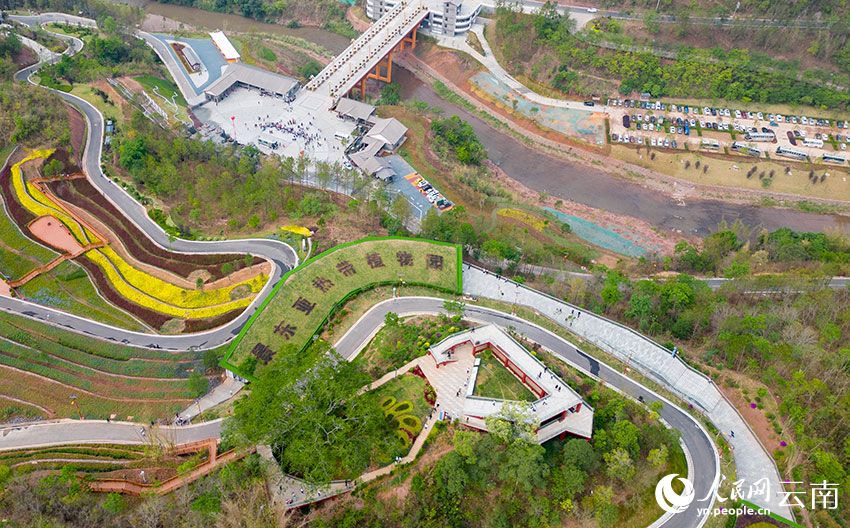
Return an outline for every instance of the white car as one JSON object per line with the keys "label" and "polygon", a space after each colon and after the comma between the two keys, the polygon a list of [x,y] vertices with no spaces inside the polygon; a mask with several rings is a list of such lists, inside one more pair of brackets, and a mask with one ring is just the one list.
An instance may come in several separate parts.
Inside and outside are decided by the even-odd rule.
{"label": "white car", "polygon": [[759,120],[763,120],[764,118],[762,111],[757,113],[757,117]]}
{"label": "white car", "polygon": [[808,123],[808,119],[804,116],[802,117],[801,118],[801,122],[803,125],[807,125]]}
{"label": "white car", "polygon": [[656,146],[656,138],[654,137],[652,137],[650,141],[651,146]]}
{"label": "white car", "polygon": [[599,9],[591,7],[589,8],[587,8],[587,12],[590,13],[597,13]]}
{"label": "white car", "polygon": [[840,148],[842,151],[846,151],[847,147],[846,143],[842,143],[840,144]]}
{"label": "white car", "polygon": [[737,119],[741,119],[742,115],[740,110],[735,110],[735,116]]}

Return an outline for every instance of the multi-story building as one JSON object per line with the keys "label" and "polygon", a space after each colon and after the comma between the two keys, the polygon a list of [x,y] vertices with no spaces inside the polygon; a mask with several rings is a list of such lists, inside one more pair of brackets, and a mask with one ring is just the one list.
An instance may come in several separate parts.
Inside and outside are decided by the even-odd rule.
{"label": "multi-story building", "polygon": [[[481,10],[481,4],[479,0],[420,0],[429,8],[429,15],[422,21],[421,29],[439,35],[460,35],[466,33],[471,27]],[[366,13],[371,19],[376,20],[400,3],[402,0],[366,0]]]}

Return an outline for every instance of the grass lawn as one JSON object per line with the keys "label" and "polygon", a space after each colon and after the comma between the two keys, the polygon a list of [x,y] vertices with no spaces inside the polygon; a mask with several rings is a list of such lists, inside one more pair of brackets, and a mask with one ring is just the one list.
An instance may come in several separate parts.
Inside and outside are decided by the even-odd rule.
{"label": "grass lawn", "polygon": [[[812,165],[811,168],[819,178],[825,172],[829,174],[825,181],[814,184],[808,178],[809,165],[762,159],[756,162],[754,158],[743,157],[735,161],[704,156],[698,153],[681,151],[674,153],[658,150],[653,150],[657,156],[651,161],[644,147],[638,155],[637,150],[615,144],[612,148],[612,154],[618,158],[662,173],[699,184],[728,187],[731,191],[735,188],[751,189],[790,194],[807,197],[843,200],[850,200],[850,171],[838,166]],[[770,185],[764,186],[758,176],[763,171],[768,178],[771,170],[775,172]],[[696,160],[710,167],[707,172],[695,167]],[[747,173],[753,165],[759,167],[756,173],[747,179]],[[785,169],[789,165],[792,169],[791,174],[786,174]],[[690,161],[690,167],[685,169],[685,161]]]}
{"label": "grass lawn", "polygon": [[170,100],[175,96],[175,102],[179,105],[184,107],[188,104],[177,87],[172,81],[149,75],[142,75],[133,78],[153,97],[155,97],[155,89],[158,90],[158,93]]}
{"label": "grass lawn", "polygon": [[311,259],[292,272],[276,286],[275,291],[243,329],[228,352],[222,365],[247,377],[253,376],[252,364],[268,362],[277,352],[286,347],[293,353],[300,351],[320,328],[336,305],[348,297],[373,286],[400,283],[426,285],[454,292],[460,291],[460,247],[453,245],[415,239],[376,238],[337,246]]}
{"label": "grass lawn", "polygon": [[39,266],[49,262],[58,256],[54,251],[33,241],[26,237],[6,213],[4,209],[0,209],[0,274],[11,279],[17,279]]}
{"label": "grass lawn", "polygon": [[[426,380],[409,372],[388,382],[380,387],[361,396],[368,399],[372,404],[379,407],[389,399],[388,408],[385,412],[395,410],[399,405],[409,409],[397,413],[394,417],[388,415],[396,434],[400,437],[397,442],[392,442],[388,445],[376,444],[371,454],[371,462],[370,467],[375,468],[389,464],[398,456],[404,456],[408,453],[412,443],[420,432],[432,408],[425,398]],[[406,433],[400,423],[405,422]]]}
{"label": "grass lawn", "polygon": [[478,373],[473,394],[476,396],[516,401],[525,401],[532,402],[538,399],[525,385],[495,358],[490,350],[486,350],[479,355],[481,362]]}
{"label": "grass lawn", "polygon": [[396,402],[409,401],[414,405],[410,413],[419,418],[424,422],[433,407],[426,400],[424,396],[427,383],[425,379],[410,373],[406,373],[373,390],[366,393],[365,396],[374,400],[376,404],[388,396],[395,398]]}
{"label": "grass lawn", "polygon": [[84,84],[75,84],[71,90],[70,93],[83,99],[95,106],[104,116],[105,120],[111,119],[119,126],[123,125],[124,121],[124,115],[119,106],[110,100],[110,102],[105,102],[100,96],[96,94],[91,86]]}
{"label": "grass lawn", "polygon": [[79,273],[82,269],[76,264],[69,261],[65,261],[52,270],[35,278],[16,290],[26,299],[43,305],[53,307],[73,314],[95,319],[100,322],[136,331],[145,331],[149,330],[129,314],[107,302],[97,291],[87,275]]}

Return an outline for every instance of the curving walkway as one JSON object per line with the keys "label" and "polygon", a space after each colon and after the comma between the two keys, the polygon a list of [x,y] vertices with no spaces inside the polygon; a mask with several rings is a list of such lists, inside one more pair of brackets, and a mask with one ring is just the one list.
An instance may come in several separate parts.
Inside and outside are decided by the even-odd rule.
{"label": "curving walkway", "polygon": [[[176,350],[214,348],[230,341],[257,308],[262,303],[285,272],[298,265],[298,255],[288,244],[270,239],[241,239],[221,241],[192,241],[172,238],[147,216],[147,211],[125,191],[102,173],[101,165],[104,119],[101,113],[91,104],[75,95],[53,90],[55,94],[79,110],[85,117],[87,124],[86,146],[82,159],[83,168],[91,183],[157,245],[177,253],[247,253],[265,258],[274,264],[269,280],[251,304],[236,318],[222,327],[200,333],[169,336],[128,331],[18,299],[0,298],[0,310],[31,317],[78,332],[131,345]],[[58,22],[91,26],[95,24],[93,20],[57,13],[48,13],[40,15],[26,16],[10,15],[10,19],[32,26]],[[45,61],[23,69],[15,74],[15,79],[20,82],[27,81],[44,64],[57,60],[58,55]],[[84,43],[75,37],[52,33],[70,44],[66,54],[71,55],[81,50]]]}
{"label": "curving walkway", "polygon": [[[477,306],[467,306],[465,317],[474,321],[493,324],[518,332],[547,349],[571,366],[633,398],[642,397],[646,405],[656,401],[662,402],[661,416],[669,426],[679,431],[686,453],[693,468],[689,473],[698,498],[709,496],[714,488],[719,474],[719,462],[715,448],[709,435],[702,426],[683,410],[668,400],[583,352],[559,336],[521,318],[495,310]],[[221,420],[185,427],[172,427],[146,428],[147,437],[142,436],[140,424],[88,421],[61,420],[24,426],[0,429],[0,450],[74,443],[121,443],[138,444],[153,440],[160,443],[177,444],[220,436]],[[422,297],[404,297],[386,300],[374,306],[356,322],[336,344],[337,352],[351,360],[371,339],[384,323],[386,313],[393,312],[403,315],[443,313],[443,299]],[[699,528],[708,518],[697,510],[712,506],[713,499],[705,502],[695,502],[685,512],[661,519],[654,525],[670,528]],[[369,474],[370,479],[380,476],[391,469],[382,469]]]}

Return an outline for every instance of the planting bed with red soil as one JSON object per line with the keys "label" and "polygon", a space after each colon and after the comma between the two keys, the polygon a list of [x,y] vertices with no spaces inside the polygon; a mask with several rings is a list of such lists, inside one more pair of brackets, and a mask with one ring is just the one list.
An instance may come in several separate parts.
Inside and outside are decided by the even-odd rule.
{"label": "planting bed with red soil", "polygon": [[[77,157],[73,156],[63,149],[57,149],[45,160],[45,164],[53,160],[57,160],[61,163],[63,168],[62,171],[63,174],[73,174],[80,173],[81,169],[79,167]],[[75,119],[71,119],[71,125],[77,124],[81,125],[84,134],[85,129],[85,123],[78,119],[79,123],[74,123]],[[82,150],[84,137],[81,137],[79,149]],[[74,145],[73,149],[76,153],[78,147]],[[72,127],[72,138],[75,132]]]}
{"label": "planting bed with red soil", "polygon": [[[174,273],[186,278],[194,271],[200,269],[210,272],[213,280],[226,276],[222,273],[222,265],[230,263],[234,271],[246,266],[243,256],[233,254],[213,255],[173,253],[155,244],[95,188],[91,184],[87,179],[74,179],[46,183],[51,191],[59,198],[89,212],[116,234],[132,257],[142,262]],[[260,257],[253,257],[251,265],[265,262]]]}
{"label": "planting bed with red soil", "polygon": [[25,226],[35,219],[36,217],[26,209],[17,201],[16,194],[11,181],[11,166],[17,161],[13,159],[7,165],[0,173],[0,190],[7,210],[12,220],[19,226]]}
{"label": "planting bed with red soil", "polygon": [[51,246],[67,253],[75,254],[82,250],[82,247],[67,227],[60,221],[52,216],[41,216],[28,225],[29,229],[33,236]]}
{"label": "planting bed with red soil", "polygon": [[84,256],[74,260],[87,271],[90,278],[101,295],[111,303],[132,314],[149,326],[158,330],[164,323],[172,318],[171,316],[154,311],[141,306],[134,303],[125,298],[114,289],[112,285],[99,266]]}
{"label": "planting bed with red soil", "polygon": [[[144,307],[131,302],[116,291],[99,266],[84,256],[74,259],[80,265],[85,268],[98,291],[111,303],[132,314],[152,328],[158,330],[167,322],[173,319],[173,317]],[[243,310],[237,309],[218,316],[199,319],[189,319],[185,321],[184,332],[198,332],[220,326],[238,316]]]}

